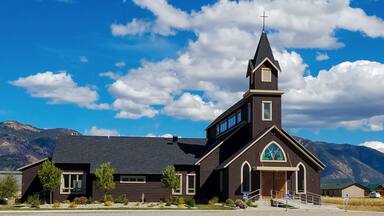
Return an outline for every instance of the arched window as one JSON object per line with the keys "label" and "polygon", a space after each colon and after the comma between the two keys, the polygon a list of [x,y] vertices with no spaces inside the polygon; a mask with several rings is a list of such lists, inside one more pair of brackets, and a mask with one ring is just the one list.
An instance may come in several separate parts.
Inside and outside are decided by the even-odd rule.
{"label": "arched window", "polygon": [[273,142],[272,142],[266,146],[263,151],[261,157],[261,161],[277,161],[282,162],[286,161],[286,156],[283,150],[277,143]]}
{"label": "arched window", "polygon": [[296,189],[296,193],[300,194],[301,193],[306,193],[306,171],[305,166],[301,163],[299,163],[297,167],[298,167],[298,170],[296,172],[296,185],[297,185]]}
{"label": "arched window", "polygon": [[251,168],[250,164],[246,161],[242,164],[241,171],[241,192],[250,192],[251,190]]}

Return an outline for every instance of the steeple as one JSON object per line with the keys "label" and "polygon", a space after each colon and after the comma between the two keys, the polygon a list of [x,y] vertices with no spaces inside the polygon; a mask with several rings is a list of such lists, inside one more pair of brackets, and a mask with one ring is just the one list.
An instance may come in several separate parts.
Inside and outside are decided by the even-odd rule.
{"label": "steeple", "polygon": [[280,71],[280,67],[278,61],[274,59],[274,58],[270,44],[267,37],[267,33],[263,30],[256,50],[256,51],[253,59],[249,60],[249,65],[247,73],[247,77],[251,75],[252,71],[256,70],[264,61],[268,60],[276,69],[276,70]]}

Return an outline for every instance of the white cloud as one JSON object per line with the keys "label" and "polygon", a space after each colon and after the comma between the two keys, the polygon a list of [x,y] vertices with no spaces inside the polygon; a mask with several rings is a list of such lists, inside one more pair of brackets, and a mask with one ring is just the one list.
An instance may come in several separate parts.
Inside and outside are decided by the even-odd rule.
{"label": "white cloud", "polygon": [[[284,125],[291,128],[310,128],[341,127],[352,128],[351,124],[362,121],[358,127],[367,130],[382,130],[382,121],[371,121],[373,117],[384,114],[379,108],[383,106],[383,95],[380,90],[380,83],[384,83],[382,63],[366,61],[346,62],[339,64],[327,71],[322,71],[315,77],[310,75],[308,66],[297,52],[284,50],[287,48],[319,48],[328,49],[340,47],[344,45],[335,36],[335,30],[342,29],[361,32],[368,37],[384,37],[384,22],[375,16],[369,16],[359,9],[350,8],[348,1],[304,1],[280,0],[272,1],[262,0],[257,2],[251,1],[219,1],[215,4],[204,6],[199,11],[186,12],[174,7],[163,0],[153,1],[142,1],[136,0],[135,3],[141,7],[150,10],[156,18],[145,31],[165,35],[175,34],[179,31],[193,31],[197,37],[184,48],[175,59],[166,59],[156,62],[144,61],[140,67],[129,70],[127,75],[115,78],[108,91],[116,98],[116,104],[128,104],[115,106],[118,112],[117,117],[129,118],[152,117],[160,113],[177,117],[195,120],[210,120],[241,98],[248,85],[248,81],[245,77],[248,59],[253,56],[258,41],[261,25],[260,15],[264,9],[269,16],[267,23],[268,28],[275,30],[269,34],[275,57],[280,63],[283,72],[279,74],[279,87],[287,91],[283,97]],[[364,22],[372,24],[365,26]],[[360,20],[351,24],[356,19]]]}
{"label": "white cloud", "polygon": [[324,61],[329,59],[329,57],[327,53],[323,53],[317,52],[316,55],[316,60],[319,61]]}
{"label": "white cloud", "polygon": [[349,1],[343,0],[325,1],[327,0],[309,1],[281,0],[273,1],[261,0],[263,1],[231,1],[223,0],[211,5],[204,6],[199,10],[188,13],[172,6],[164,0],[135,0],[134,2],[139,6],[152,12],[157,19],[152,23],[141,21],[141,25],[135,18],[128,25],[115,24],[130,30],[133,26],[141,31],[136,31],[120,30],[118,34],[114,33],[114,35],[122,36],[132,34],[141,34],[144,32],[151,32],[163,35],[171,35],[176,33],[176,30],[185,30],[197,32],[198,35],[202,32],[208,32],[212,29],[229,29],[236,28],[242,31],[255,33],[259,31],[261,26],[260,15],[265,9],[269,16],[266,23],[269,28],[278,30],[271,34],[271,38],[275,45],[279,47],[302,48],[335,48],[344,45],[336,40],[334,35],[335,29],[344,29],[352,31],[359,31],[370,37],[384,37],[384,24],[382,20],[375,16],[368,16],[362,9],[350,7]]}
{"label": "white cloud", "polygon": [[117,24],[115,23],[111,25],[111,30],[113,35],[116,36],[120,36],[133,35],[142,34],[149,31],[151,27],[151,23],[146,22],[141,20],[133,19],[132,21],[124,25],[125,24]]}
{"label": "white cloud", "polygon": [[126,65],[127,64],[123,61],[118,61],[120,62],[116,62],[115,65],[116,67],[121,68],[125,67]]}
{"label": "white cloud", "polygon": [[381,90],[384,82],[384,64],[368,61],[356,61],[354,62],[344,62],[337,65],[326,71],[320,71],[317,77],[310,76],[304,77],[305,85],[301,88],[294,89],[294,88],[289,89],[283,97],[285,116],[285,122],[287,127],[309,127],[313,128],[334,127],[343,127],[353,129],[361,128],[374,131],[383,130],[384,100],[384,95]]}
{"label": "white cloud", "polygon": [[171,134],[167,133],[159,136],[153,133],[149,133],[145,136],[148,137],[160,137],[167,138],[171,138],[174,136]]}
{"label": "white cloud", "polygon": [[73,81],[71,75],[65,72],[61,72],[55,73],[50,71],[46,71],[48,72],[39,73],[25,77],[20,77],[19,79],[9,82],[13,85],[21,87],[26,89],[29,94],[33,97],[44,98],[48,99],[50,104],[75,104],[81,107],[85,107],[91,109],[107,109],[109,108],[108,104],[97,104],[96,102],[99,97],[96,91],[88,87],[78,86],[78,84]]}
{"label": "white cloud", "polygon": [[193,95],[189,93],[185,93],[179,97],[177,100],[172,102],[167,106],[163,110],[165,114],[173,116],[180,118],[186,118],[196,120],[210,120],[214,118],[224,110],[217,109],[212,102],[206,102],[198,95]]}
{"label": "white cloud", "polygon": [[365,142],[359,145],[362,146],[363,146],[371,148],[379,151],[383,153],[384,153],[384,143],[379,141],[369,141]]}
{"label": "white cloud", "polygon": [[87,57],[85,56],[80,56],[79,58],[80,62],[85,63],[87,63],[89,61]]}
{"label": "white cloud", "polygon": [[120,134],[117,130],[113,129],[99,128],[95,127],[97,126],[92,126],[90,129],[85,131],[86,136],[87,135],[96,136],[120,136]]}

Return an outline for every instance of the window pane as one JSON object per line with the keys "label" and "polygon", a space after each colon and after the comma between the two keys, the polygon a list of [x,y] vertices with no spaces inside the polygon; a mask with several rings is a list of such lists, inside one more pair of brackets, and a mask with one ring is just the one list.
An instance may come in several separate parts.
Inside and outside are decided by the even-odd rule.
{"label": "window pane", "polygon": [[69,175],[63,174],[64,182],[64,188],[69,188]]}
{"label": "window pane", "polygon": [[194,189],[195,188],[195,184],[194,186],[195,182],[194,183],[195,179],[195,176],[193,175],[189,175],[188,178],[188,188],[190,189]]}
{"label": "window pane", "polygon": [[241,120],[241,111],[238,111],[237,116],[237,123],[241,122],[242,118]]}
{"label": "window pane", "polygon": [[262,157],[263,160],[271,160],[284,161],[285,159],[284,154],[282,150],[279,146],[274,143],[271,143],[264,151]]}
{"label": "window pane", "polygon": [[243,192],[249,192],[249,184],[250,186],[249,178],[249,174],[250,170],[248,165],[247,164],[243,166]]}
{"label": "window pane", "polygon": [[218,124],[216,127],[216,134],[220,134],[220,128]]}
{"label": "window pane", "polygon": [[298,192],[304,192],[304,180],[305,182],[304,175],[304,169],[302,165],[299,166],[298,177]]}
{"label": "window pane", "polygon": [[271,70],[268,68],[262,68],[261,74],[262,76],[262,82],[271,82]]}
{"label": "window pane", "polygon": [[270,120],[271,118],[271,103],[263,103],[263,119],[266,120]]}
{"label": "window pane", "polygon": [[227,121],[226,120],[220,123],[220,132],[222,132],[226,130],[227,130]]}
{"label": "window pane", "polygon": [[228,128],[230,128],[236,125],[236,115],[234,114],[230,116],[228,120]]}

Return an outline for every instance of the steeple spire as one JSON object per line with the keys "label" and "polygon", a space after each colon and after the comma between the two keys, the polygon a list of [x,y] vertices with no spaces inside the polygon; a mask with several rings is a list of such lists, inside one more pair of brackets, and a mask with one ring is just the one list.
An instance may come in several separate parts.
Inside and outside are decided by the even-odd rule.
{"label": "steeple spire", "polygon": [[[270,44],[267,37],[267,34],[264,30],[261,34],[261,36],[255,53],[254,58],[250,60],[250,64],[252,64],[252,69],[253,69],[259,65],[260,63],[264,62],[266,58],[275,66],[278,71],[280,71],[280,67],[278,61],[275,60],[273,54]],[[247,77],[250,75],[251,71],[249,70],[248,69],[247,76]]]}

